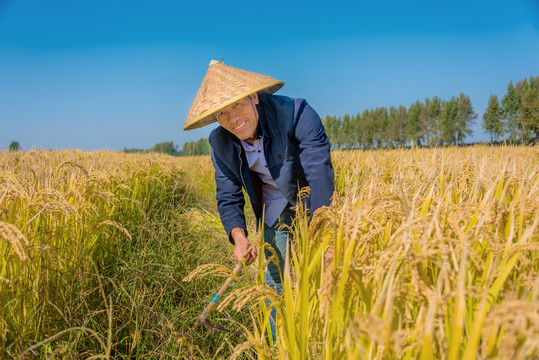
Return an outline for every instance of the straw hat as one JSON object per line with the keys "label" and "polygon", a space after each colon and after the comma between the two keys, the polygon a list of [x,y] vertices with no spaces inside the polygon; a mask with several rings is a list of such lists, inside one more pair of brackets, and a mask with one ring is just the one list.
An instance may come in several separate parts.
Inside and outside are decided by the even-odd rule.
{"label": "straw hat", "polygon": [[184,128],[184,130],[189,130],[201,127],[207,125],[216,121],[214,114],[219,110],[244,97],[257,92],[273,94],[277,91],[284,85],[283,81],[276,80],[271,77],[243,70],[222,64],[217,61],[212,60],[187,116]]}

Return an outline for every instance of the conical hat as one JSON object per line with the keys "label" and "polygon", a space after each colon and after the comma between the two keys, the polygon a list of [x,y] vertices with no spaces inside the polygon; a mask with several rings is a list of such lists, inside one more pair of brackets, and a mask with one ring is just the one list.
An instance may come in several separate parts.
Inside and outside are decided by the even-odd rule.
{"label": "conical hat", "polygon": [[184,130],[189,130],[201,127],[207,125],[216,121],[214,114],[219,110],[244,97],[257,92],[273,94],[283,86],[284,82],[276,80],[271,77],[251,72],[225,65],[214,60],[212,60],[205,76],[192,104],[186,119]]}

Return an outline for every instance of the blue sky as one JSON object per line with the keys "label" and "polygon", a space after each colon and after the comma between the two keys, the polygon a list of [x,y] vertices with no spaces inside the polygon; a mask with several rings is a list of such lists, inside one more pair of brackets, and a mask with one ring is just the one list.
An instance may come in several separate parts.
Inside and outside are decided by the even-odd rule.
{"label": "blue sky", "polygon": [[18,141],[22,148],[96,150],[100,149],[149,148],[158,142],[171,141],[178,145],[207,136],[216,125],[186,132],[182,131],[187,113],[211,59],[224,59],[225,64],[268,75],[286,82],[279,94],[305,98],[321,116],[355,114],[369,108],[408,105],[427,96],[448,99],[462,92],[470,97],[478,117],[471,140],[478,141],[490,139],[481,129],[482,114],[491,94],[504,95],[508,82],[539,75],[539,0],[487,1],[457,0],[449,2],[427,1],[281,1],[265,2],[108,0],[80,1],[52,0],[0,0],[0,148],[5,150],[13,140]]}

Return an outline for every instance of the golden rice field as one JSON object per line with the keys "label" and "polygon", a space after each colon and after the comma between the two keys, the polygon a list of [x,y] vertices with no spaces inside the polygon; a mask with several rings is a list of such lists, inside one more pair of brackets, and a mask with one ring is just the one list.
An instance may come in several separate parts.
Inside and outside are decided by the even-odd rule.
{"label": "golden rice field", "polygon": [[[218,359],[222,358],[341,359],[531,359],[539,357],[539,147],[483,147],[333,152],[337,188],[331,207],[319,210],[309,222],[299,209],[294,231],[295,239],[285,273],[283,297],[276,296],[262,284],[263,258],[240,276],[211,317],[220,326],[244,330],[245,338],[209,331],[194,320],[225,280],[220,276],[232,267],[232,250],[217,220],[211,164],[208,157],[176,158],[147,154],[132,155],[109,152],[85,153],[75,151],[0,153],[0,356],[8,358],[137,358]],[[278,338],[275,345],[267,335],[269,309],[265,308],[268,296],[277,310]],[[181,280],[205,263],[218,272],[186,283]],[[333,258],[324,262],[326,249],[332,248]]]}

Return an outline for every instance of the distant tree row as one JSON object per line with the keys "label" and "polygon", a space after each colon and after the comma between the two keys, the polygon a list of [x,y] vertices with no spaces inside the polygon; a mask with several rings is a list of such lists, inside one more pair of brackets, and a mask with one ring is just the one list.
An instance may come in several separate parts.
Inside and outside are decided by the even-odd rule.
{"label": "distant tree row", "polygon": [[125,148],[124,147],[123,152],[130,153],[144,153],[153,152],[162,153],[174,156],[180,156],[183,154],[179,151],[178,151],[176,145],[175,147],[173,142],[164,142],[156,144],[154,147],[146,150],[134,148],[129,148],[131,149]]}
{"label": "distant tree row", "polygon": [[184,144],[183,149],[183,155],[186,156],[209,155],[211,150],[211,148],[209,142],[207,138],[200,138],[200,139],[194,142],[188,142]]}
{"label": "distant tree row", "polygon": [[505,142],[513,143],[528,144],[533,140],[538,142],[539,134],[539,76],[535,77],[531,76],[529,80],[525,79],[518,81],[515,86],[511,80],[508,85],[506,93],[499,102],[497,95],[491,95],[489,101],[488,106],[483,115],[483,127],[491,134],[491,141],[498,141],[501,139]]}
{"label": "distant tree row", "polygon": [[155,152],[167,154],[174,156],[185,156],[210,155],[210,146],[209,142],[207,138],[200,138],[199,140],[185,143],[182,151],[178,151],[177,146],[175,146],[173,142],[165,142],[156,144],[155,146],[151,148],[146,150],[133,148],[128,149],[124,147],[123,152],[130,153],[142,153]]}
{"label": "distant tree row", "polygon": [[332,116],[326,116],[323,123],[333,148],[349,149],[354,148],[366,149],[371,148],[393,148],[406,146],[412,143],[419,146],[461,145],[466,137],[472,134],[471,126],[477,117],[474,111],[469,97],[461,93],[459,97],[453,97],[449,100],[444,101],[437,97],[431,98],[427,97],[424,102],[417,101],[408,108],[402,105],[388,108],[380,107],[375,109],[367,110],[352,116],[346,114],[342,117]]}

